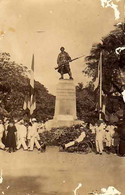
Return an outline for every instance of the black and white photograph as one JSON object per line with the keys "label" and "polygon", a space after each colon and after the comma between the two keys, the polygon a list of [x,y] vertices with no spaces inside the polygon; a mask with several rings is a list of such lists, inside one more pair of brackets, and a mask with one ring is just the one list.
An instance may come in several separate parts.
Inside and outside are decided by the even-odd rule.
{"label": "black and white photograph", "polygon": [[0,195],[125,195],[125,0],[0,0]]}

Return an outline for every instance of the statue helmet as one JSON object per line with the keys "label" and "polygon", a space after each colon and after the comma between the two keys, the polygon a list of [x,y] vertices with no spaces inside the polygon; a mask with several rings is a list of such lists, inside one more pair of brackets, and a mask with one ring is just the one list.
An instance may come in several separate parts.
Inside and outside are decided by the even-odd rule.
{"label": "statue helmet", "polygon": [[60,50],[63,51],[66,49],[63,47],[61,47]]}

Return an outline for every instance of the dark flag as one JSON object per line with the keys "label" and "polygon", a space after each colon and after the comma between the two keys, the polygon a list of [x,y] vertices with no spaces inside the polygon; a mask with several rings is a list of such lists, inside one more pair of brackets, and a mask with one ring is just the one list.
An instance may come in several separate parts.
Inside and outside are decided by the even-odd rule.
{"label": "dark flag", "polygon": [[31,72],[30,77],[31,75],[30,80],[30,114],[31,116],[36,108],[35,92],[34,89],[34,54],[32,58]]}
{"label": "dark flag", "polygon": [[34,56],[33,54],[31,67],[30,76],[30,97],[26,96],[24,102],[23,109],[25,110],[29,109],[30,113],[31,116],[36,108],[36,101],[34,87]]}

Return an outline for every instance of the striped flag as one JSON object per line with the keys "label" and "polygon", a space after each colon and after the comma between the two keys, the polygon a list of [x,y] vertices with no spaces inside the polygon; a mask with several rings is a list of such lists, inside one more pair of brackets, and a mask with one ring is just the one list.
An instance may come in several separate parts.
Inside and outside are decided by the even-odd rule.
{"label": "striped flag", "polygon": [[30,111],[30,98],[27,96],[25,96],[25,98],[23,108],[25,110],[29,109]]}
{"label": "striped flag", "polygon": [[36,101],[34,87],[34,56],[33,54],[32,61],[32,62],[30,74],[30,97],[26,96],[24,102],[23,109],[25,110],[29,109],[30,113],[31,116],[36,108]]}
{"label": "striped flag", "polygon": [[94,83],[93,82],[94,86],[94,90],[96,90],[98,88],[100,79],[100,68],[101,58],[101,54],[100,57],[98,64],[98,74],[96,79]]}
{"label": "striped flag", "polygon": [[103,92],[103,96],[102,107],[102,114],[103,112],[105,116],[106,108],[106,98],[107,98],[105,94]]}
{"label": "striped flag", "polygon": [[102,89],[102,51],[100,54],[100,58],[98,64],[98,75],[94,83],[94,90],[98,89],[99,90],[99,94],[97,102],[98,102],[97,105],[99,112],[99,119],[101,119],[101,116],[103,112],[105,115],[105,100],[103,103],[103,99],[105,99],[104,97],[102,100],[102,96],[105,96]]}
{"label": "striped flag", "polygon": [[28,100],[26,96],[25,98],[23,108],[25,111],[28,107]]}
{"label": "striped flag", "polygon": [[33,54],[32,61],[31,69],[30,76],[30,114],[31,116],[36,108],[36,101],[35,97],[34,84],[34,56]]}
{"label": "striped flag", "polygon": [[25,99],[24,102],[23,109],[26,110],[27,108],[27,103]]}

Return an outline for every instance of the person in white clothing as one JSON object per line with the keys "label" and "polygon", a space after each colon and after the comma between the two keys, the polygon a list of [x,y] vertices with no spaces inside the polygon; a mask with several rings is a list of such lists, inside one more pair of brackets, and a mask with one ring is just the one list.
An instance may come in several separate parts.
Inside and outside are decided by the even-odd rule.
{"label": "person in white clothing", "polygon": [[4,131],[4,127],[1,120],[0,122],[0,149],[3,149],[4,151],[5,147],[5,146],[2,141],[3,133]]}
{"label": "person in white clothing", "polygon": [[111,147],[111,137],[110,130],[110,126],[108,125],[105,130],[105,139],[106,147]]}
{"label": "person in white clothing", "polygon": [[28,132],[28,138],[29,142],[28,147],[29,147],[29,151],[33,151],[34,147],[35,144],[36,146],[39,151],[41,147],[38,141],[40,140],[40,139],[38,132],[37,125],[36,121],[37,123],[36,119],[32,119],[32,123],[29,123]]}
{"label": "person in white clothing", "polygon": [[108,125],[106,128],[107,133],[108,137],[107,138],[108,142],[111,142],[107,145],[111,146],[114,146],[114,138],[113,138],[115,133],[115,129],[114,131],[115,127],[112,125]]}
{"label": "person in white clothing", "polygon": [[20,149],[21,147],[22,146],[24,150],[27,150],[28,148],[26,144],[27,131],[26,124],[26,122],[25,124],[22,120],[17,127],[18,128],[17,131],[17,139],[18,137],[17,141],[18,139],[17,149]]}
{"label": "person in white clothing", "polygon": [[95,135],[96,130],[95,126],[91,124],[90,125],[90,129],[93,135],[94,133]]}
{"label": "person in white clothing", "polygon": [[111,141],[111,146],[114,146],[114,137],[116,126],[112,125],[110,125],[110,129]]}
{"label": "person in white clothing", "polygon": [[114,143],[114,137],[115,131],[114,130],[115,126],[111,125],[108,125],[105,130],[105,136],[106,150],[109,154],[112,149],[113,151]]}
{"label": "person in white clothing", "polygon": [[124,89],[122,93],[121,92],[123,99],[124,103],[125,101],[125,91]]}
{"label": "person in white clothing", "polygon": [[104,149],[103,143],[104,137],[104,133],[105,123],[104,125],[103,121],[98,121],[98,123],[96,125],[96,139],[95,137],[96,145],[96,149],[98,155],[99,153],[101,156]]}
{"label": "person in white clothing", "polygon": [[82,131],[82,132],[78,138],[73,141],[70,142],[61,146],[59,149],[61,151],[70,147],[74,145],[76,144],[74,143],[79,143],[83,141],[83,140],[86,136],[86,134],[84,130],[84,127],[80,127],[80,128]]}

